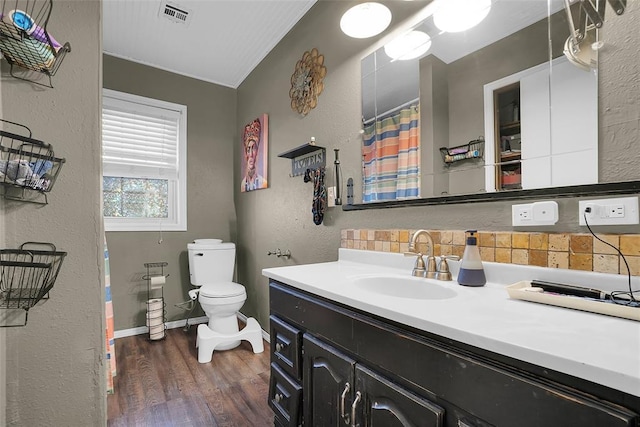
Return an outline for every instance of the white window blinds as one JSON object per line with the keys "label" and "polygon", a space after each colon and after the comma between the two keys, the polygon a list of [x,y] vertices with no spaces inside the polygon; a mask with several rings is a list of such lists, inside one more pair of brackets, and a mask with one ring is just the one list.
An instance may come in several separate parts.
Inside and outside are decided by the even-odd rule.
{"label": "white window blinds", "polygon": [[179,143],[181,111],[160,107],[125,101],[104,95],[102,120],[103,128],[103,167],[105,176],[136,177],[167,179],[174,180],[178,178],[179,157]]}
{"label": "white window blinds", "polygon": [[102,134],[103,188],[103,213],[106,231],[187,231],[187,106],[107,89],[103,89]]}

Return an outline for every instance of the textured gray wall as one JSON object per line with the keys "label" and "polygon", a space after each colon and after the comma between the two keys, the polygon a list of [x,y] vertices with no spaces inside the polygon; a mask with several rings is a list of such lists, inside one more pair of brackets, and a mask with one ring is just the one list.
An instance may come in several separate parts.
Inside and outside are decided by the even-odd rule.
{"label": "textured gray wall", "polygon": [[100,98],[101,79],[101,3],[97,1],[56,1],[48,29],[61,41],[69,41],[72,48],[53,80],[54,89],[35,86],[8,76],[4,66],[2,76],[2,118],[30,126],[35,138],[51,142],[57,155],[67,159],[46,206],[5,200],[2,207],[3,246],[12,248],[26,241],[54,242],[58,249],[68,253],[49,299],[30,310],[27,326],[6,329],[6,424],[20,426],[89,426],[104,425],[106,416],[103,242],[100,206]]}
{"label": "textured gray wall", "polygon": [[[235,241],[236,217],[233,201],[233,145],[236,140],[236,94],[235,90],[105,55],[104,60],[104,87],[111,89],[180,104],[187,105],[187,170],[188,232],[107,232],[110,260],[115,329],[119,330],[145,325],[145,302],[147,298],[146,282],[140,278],[146,272],[143,263],[167,261],[169,265],[165,272],[170,274],[164,289],[168,321],[185,318],[185,312],[174,304],[188,300],[187,291],[192,288],[189,281],[187,244],[197,238],[220,238],[226,241]],[[202,311],[195,311],[194,316],[202,315]]]}
{"label": "textured gray wall", "polygon": [[[511,230],[511,202],[503,202],[343,212],[338,208],[329,209],[321,226],[314,225],[311,217],[312,184],[303,182],[302,177],[290,178],[290,162],[276,155],[304,143],[315,135],[318,144],[327,147],[328,171],[332,170],[333,148],[339,148],[344,178],[360,176],[359,122],[360,118],[360,59],[369,53],[371,41],[354,40],[343,35],[338,26],[341,15],[352,3],[321,0],[253,72],[238,89],[238,125],[244,123],[263,112],[270,115],[269,189],[245,193],[234,188],[238,217],[239,281],[247,287],[249,298],[245,306],[245,313],[256,316],[264,328],[268,323],[268,280],[261,275],[262,268],[336,260],[340,239],[340,230],[344,228],[409,228]],[[640,151],[632,145],[637,139],[640,114],[637,98],[638,65],[632,43],[625,45],[608,45],[608,52],[602,52],[601,59],[608,62],[602,68],[601,75],[609,77],[622,71],[626,77],[623,83],[606,85],[607,103],[616,106],[631,93],[635,94],[613,120],[608,107],[602,109],[604,148],[608,150],[612,141],[629,146],[636,159]],[[315,46],[325,57],[327,73],[317,107],[304,118],[291,110],[289,97],[290,77],[298,60]],[[527,228],[527,231],[579,232],[587,230],[577,225],[577,200],[572,198],[559,198],[560,220],[555,226]],[[612,24],[604,26],[611,41],[630,31],[637,39],[638,29],[638,3],[632,1],[626,14],[619,17],[611,14]],[[267,251],[278,248],[292,250],[291,260],[266,256]],[[638,178],[637,169],[615,163],[619,177],[631,176]],[[613,228],[612,232],[637,232],[637,226]],[[236,146],[234,153],[236,163],[241,162],[241,153]],[[328,186],[333,182],[332,173],[328,172]],[[356,177],[356,194],[362,190]],[[239,172],[235,171],[235,183],[240,181]],[[618,128],[626,131],[623,135],[617,134]],[[605,153],[603,163],[608,165]]]}
{"label": "textured gray wall", "polygon": [[[6,426],[6,401],[7,403],[6,394],[6,329],[0,329],[0,426]],[[4,199],[0,197],[0,247],[5,248],[6,246],[5,242],[6,236],[5,218],[4,209]],[[0,103],[0,117],[4,117],[2,103]],[[1,101],[2,87],[2,80],[0,77],[0,100]]]}
{"label": "textured gray wall", "polygon": [[[611,13],[600,33],[605,44],[599,53],[599,130],[599,176],[600,182],[613,182],[640,179],[640,151],[638,144],[640,133],[640,64],[637,47],[640,42],[640,1],[627,2],[627,9],[621,17]],[[609,7],[607,12],[613,12]]]}

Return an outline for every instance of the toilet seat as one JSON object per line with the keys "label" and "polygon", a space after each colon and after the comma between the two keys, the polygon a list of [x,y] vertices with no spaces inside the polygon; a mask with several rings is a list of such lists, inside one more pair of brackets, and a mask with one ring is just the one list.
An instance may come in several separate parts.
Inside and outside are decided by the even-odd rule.
{"label": "toilet seat", "polygon": [[219,282],[221,283],[210,284],[206,284],[200,287],[199,295],[208,298],[226,298],[238,296],[242,295],[246,295],[245,287],[237,283],[233,282]]}

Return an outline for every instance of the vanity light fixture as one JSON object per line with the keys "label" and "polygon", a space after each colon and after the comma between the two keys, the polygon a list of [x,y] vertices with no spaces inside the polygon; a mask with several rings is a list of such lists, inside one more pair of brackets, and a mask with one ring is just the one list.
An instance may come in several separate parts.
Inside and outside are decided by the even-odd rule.
{"label": "vanity light fixture", "polygon": [[445,1],[440,1],[437,9],[434,14],[434,23],[439,30],[451,33],[464,31],[474,27],[484,20],[489,13],[491,8],[491,0],[449,0]]}
{"label": "vanity light fixture", "polygon": [[[586,71],[590,71],[596,68],[597,62],[598,50],[604,46],[603,40],[598,40],[597,30],[602,28],[605,19],[606,5],[604,1],[597,3],[597,8],[590,1],[581,2],[579,6],[577,23],[575,20],[571,8],[572,1],[564,0],[567,19],[569,25],[570,35],[565,43],[563,53],[572,64]],[[626,0],[609,1],[611,5],[617,15],[622,15],[626,7]]]}
{"label": "vanity light fixture", "polygon": [[568,37],[564,45],[563,53],[572,64],[586,71],[590,71],[597,67],[598,50],[602,47],[602,41],[595,41],[596,36],[595,31],[588,31],[579,43],[574,37]]}
{"label": "vanity light fixture", "polygon": [[384,48],[385,53],[393,60],[409,60],[421,57],[423,55],[430,49],[432,41],[429,35],[424,32],[413,30],[393,40],[385,45]]}
{"label": "vanity light fixture", "polygon": [[387,28],[391,21],[391,11],[384,5],[374,2],[367,2],[356,5],[345,12],[340,21],[341,30],[347,35],[354,38],[368,38],[379,34]]}

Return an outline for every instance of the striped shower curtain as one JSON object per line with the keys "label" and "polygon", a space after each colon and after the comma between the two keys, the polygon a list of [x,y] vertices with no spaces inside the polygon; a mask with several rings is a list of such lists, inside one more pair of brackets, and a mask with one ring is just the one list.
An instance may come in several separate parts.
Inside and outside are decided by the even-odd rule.
{"label": "striped shower curtain", "polygon": [[104,256],[105,268],[104,272],[105,276],[105,299],[106,305],[105,309],[106,317],[106,359],[107,381],[107,393],[112,394],[115,392],[114,387],[114,378],[116,374],[116,358],[115,351],[114,328],[113,310],[110,283],[110,273],[109,254],[107,246],[106,235],[104,237]]}
{"label": "striped shower curtain", "polygon": [[387,200],[400,200],[420,197],[420,177],[419,173],[420,159],[419,147],[420,143],[419,107],[415,105],[403,109],[385,118],[376,120],[372,123],[364,127],[362,154],[363,158],[363,203]]}

